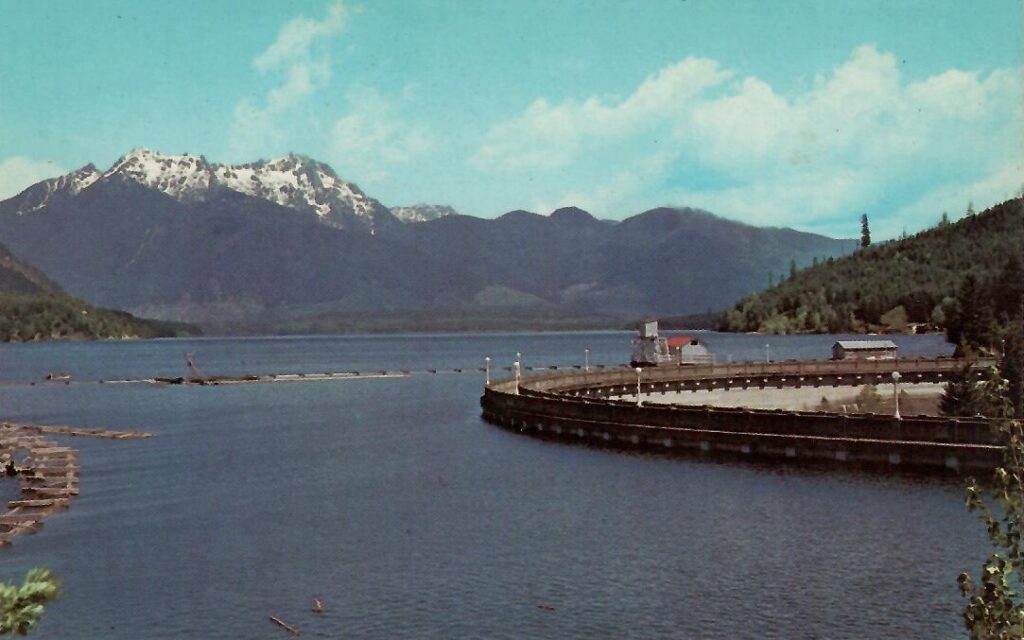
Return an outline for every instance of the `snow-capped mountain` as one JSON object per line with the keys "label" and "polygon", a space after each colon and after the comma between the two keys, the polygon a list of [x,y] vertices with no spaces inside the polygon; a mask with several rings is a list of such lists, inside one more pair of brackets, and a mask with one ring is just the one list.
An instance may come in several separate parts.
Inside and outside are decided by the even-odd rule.
{"label": "snow-capped mountain", "polygon": [[296,210],[314,213],[324,224],[339,228],[362,228],[373,232],[382,226],[397,223],[387,208],[365,194],[354,184],[340,179],[329,166],[304,156],[293,154],[274,160],[235,165],[209,163],[203,156],[162,154],[145,148],[139,148],[120,158],[105,172],[100,173],[91,165],[70,174],[35,185],[18,196],[18,214],[37,210],[50,203],[55,196],[74,195],[97,181],[103,180],[126,179],[159,191],[182,202],[203,202],[218,189],[228,189]]}
{"label": "snow-capped mountain", "polygon": [[119,159],[102,177],[120,175],[161,191],[179,200],[205,200],[212,190],[225,188],[291,208],[315,213],[326,225],[341,228],[362,227],[374,232],[381,225],[395,222],[387,208],[365,194],[354,184],[340,179],[330,166],[307,157],[295,154],[272,160],[236,165],[208,163],[203,156],[183,155],[165,155],[141,147]]}
{"label": "snow-capped mountain", "polygon": [[65,175],[43,181],[29,187],[10,200],[14,205],[18,215],[38,210],[52,203],[65,200],[76,195],[100,178],[101,174],[92,163]]}
{"label": "snow-capped mountain", "polygon": [[440,218],[452,215],[458,215],[458,212],[450,206],[420,203],[410,206],[392,207],[390,212],[400,220],[407,223],[423,222]]}

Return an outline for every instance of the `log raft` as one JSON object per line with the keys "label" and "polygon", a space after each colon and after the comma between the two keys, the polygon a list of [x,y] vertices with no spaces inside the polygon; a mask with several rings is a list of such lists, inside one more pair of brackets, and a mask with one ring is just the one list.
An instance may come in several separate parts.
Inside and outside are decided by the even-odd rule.
{"label": "log raft", "polygon": [[7,502],[8,510],[0,515],[0,546],[8,546],[17,535],[38,531],[46,517],[66,508],[79,493],[80,470],[77,449],[62,445],[42,435],[47,434],[115,439],[150,438],[153,434],[137,431],[118,431],[103,429],[87,429],[58,425],[23,424],[2,422],[0,426],[0,473],[17,476],[23,498]]}

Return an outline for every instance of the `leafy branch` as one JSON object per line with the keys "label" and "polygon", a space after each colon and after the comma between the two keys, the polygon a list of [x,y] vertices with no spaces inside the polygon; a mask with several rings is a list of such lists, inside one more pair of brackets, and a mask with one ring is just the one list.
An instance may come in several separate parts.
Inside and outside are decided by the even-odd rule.
{"label": "leafy branch", "polygon": [[45,604],[54,600],[59,596],[61,586],[59,580],[46,569],[36,568],[29,571],[21,585],[0,583],[0,634],[25,635],[37,624],[43,613]]}

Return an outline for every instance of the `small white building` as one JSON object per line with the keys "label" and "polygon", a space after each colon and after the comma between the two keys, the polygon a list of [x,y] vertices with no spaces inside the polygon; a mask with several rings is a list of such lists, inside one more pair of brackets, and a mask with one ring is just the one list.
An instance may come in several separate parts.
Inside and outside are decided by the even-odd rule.
{"label": "small white building", "polygon": [[691,336],[683,335],[670,337],[667,340],[667,345],[670,352],[680,365],[693,364],[714,364],[714,358],[705,345],[696,338]]}
{"label": "small white building", "polygon": [[892,340],[842,340],[834,343],[832,350],[832,360],[851,360],[855,359],[870,360],[881,360],[896,359],[898,346]]}

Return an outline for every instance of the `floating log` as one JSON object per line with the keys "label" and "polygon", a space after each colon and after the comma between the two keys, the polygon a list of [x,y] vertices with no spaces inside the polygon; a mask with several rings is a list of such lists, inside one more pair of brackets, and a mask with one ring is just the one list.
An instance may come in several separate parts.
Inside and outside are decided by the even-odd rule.
{"label": "floating log", "polygon": [[0,515],[0,525],[11,525],[16,526],[35,523],[39,522],[46,514],[44,513],[8,513],[6,514]]}
{"label": "floating log", "polygon": [[75,470],[79,466],[77,460],[60,460],[48,459],[36,460],[28,459],[23,464],[18,466],[19,472],[26,474],[32,469],[40,467],[67,469]]}
{"label": "floating log", "polygon": [[275,616],[269,616],[270,621],[276,624],[294,635],[298,635],[300,634],[298,629],[286,623],[279,618]]}
{"label": "floating log", "polygon": [[[30,491],[34,496],[40,496],[54,498],[67,498],[70,496],[78,496],[78,484],[66,484],[62,482],[50,482],[41,484],[39,483],[29,485],[22,488],[22,493],[27,495]],[[54,492],[73,492],[68,495],[61,495]]]}
{"label": "floating log", "polygon": [[27,481],[28,485],[26,488],[46,488],[75,489],[79,488],[77,479],[53,478],[31,478]]}
{"label": "floating log", "polygon": [[37,474],[44,475],[65,475],[72,474],[77,475],[79,467],[74,464],[68,464],[64,466],[37,466],[32,468],[32,471]]}
{"label": "floating log", "polygon": [[22,500],[13,500],[8,502],[8,508],[35,508],[39,507],[60,508],[65,508],[69,501],[65,499],[26,499]]}
{"label": "floating log", "polygon": [[75,449],[68,447],[43,447],[41,448],[37,448],[32,450],[33,455],[58,454],[77,455],[77,451]]}
{"label": "floating log", "polygon": [[23,489],[23,493],[30,493],[38,495],[47,496],[61,497],[65,498],[79,495],[79,489],[76,487],[38,487],[28,486]]}
{"label": "floating log", "polygon": [[81,428],[62,425],[46,425],[32,424],[4,423],[3,427],[29,433],[39,433],[74,436],[79,437],[94,437],[120,439],[156,437],[154,434],[135,430],[129,431],[102,429]]}
{"label": "floating log", "polygon": [[0,528],[6,528],[6,531],[2,531],[10,537],[25,533],[35,533],[42,525],[41,518],[32,521],[28,521],[12,523],[0,523]]}

